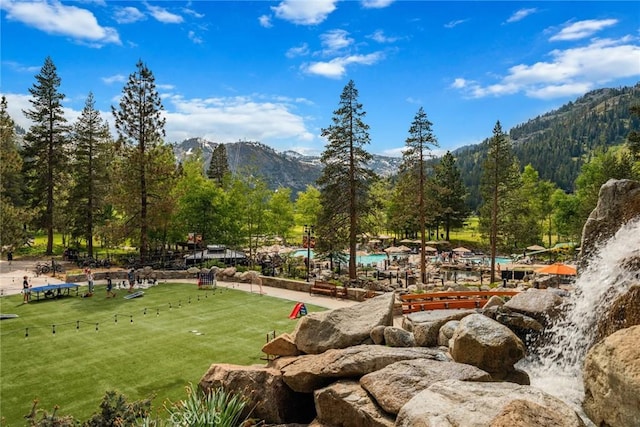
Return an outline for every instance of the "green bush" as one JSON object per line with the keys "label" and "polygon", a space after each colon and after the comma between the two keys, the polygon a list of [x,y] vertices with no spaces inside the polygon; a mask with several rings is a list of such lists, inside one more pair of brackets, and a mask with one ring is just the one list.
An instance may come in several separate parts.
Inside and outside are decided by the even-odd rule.
{"label": "green bush", "polygon": [[228,393],[220,388],[213,390],[206,394],[204,392],[193,390],[193,386],[187,386],[187,398],[175,404],[164,406],[169,415],[169,423],[173,426],[198,427],[236,427],[242,425],[247,418],[242,415],[249,401],[244,396]]}

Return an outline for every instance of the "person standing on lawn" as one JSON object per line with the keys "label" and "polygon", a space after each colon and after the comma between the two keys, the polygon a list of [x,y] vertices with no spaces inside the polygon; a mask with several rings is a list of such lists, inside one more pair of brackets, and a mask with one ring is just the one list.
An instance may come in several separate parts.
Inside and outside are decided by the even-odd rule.
{"label": "person standing on lawn", "polygon": [[116,298],[116,294],[117,293],[113,292],[113,287],[112,280],[109,273],[107,273],[106,276],[107,284],[106,288],[107,298],[112,297]]}
{"label": "person standing on lawn", "polygon": [[89,295],[93,295],[94,291],[94,277],[92,272],[91,269],[87,269],[86,272],[86,276],[88,284],[88,293]]}
{"label": "person standing on lawn", "polygon": [[135,273],[133,268],[132,267],[128,273],[129,288],[128,292],[132,292],[134,288],[135,282]]}
{"label": "person standing on lawn", "polygon": [[31,285],[28,280],[28,276],[24,276],[23,281],[23,303],[28,303],[30,299],[31,289]]}

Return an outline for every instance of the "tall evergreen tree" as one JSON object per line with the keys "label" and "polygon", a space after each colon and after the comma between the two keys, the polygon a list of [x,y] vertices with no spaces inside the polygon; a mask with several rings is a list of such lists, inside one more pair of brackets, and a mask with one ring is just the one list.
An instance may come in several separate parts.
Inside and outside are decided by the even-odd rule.
{"label": "tall evergreen tree", "polygon": [[0,222],[0,248],[18,246],[24,242],[24,236],[23,225],[28,222],[30,216],[23,205],[21,190],[21,170],[23,162],[19,152],[18,146],[15,136],[15,124],[7,111],[7,99],[3,95],[0,101]]}
{"label": "tall evergreen tree", "polygon": [[420,107],[413,120],[409,129],[409,135],[406,140],[406,148],[403,153],[403,161],[400,169],[413,185],[409,185],[410,193],[406,194],[405,201],[413,211],[418,213],[418,225],[420,234],[421,246],[420,269],[421,273],[421,281],[424,282],[426,277],[426,263],[424,255],[425,254],[426,238],[425,233],[426,229],[427,207],[425,191],[427,187],[427,181],[428,177],[426,167],[426,160],[430,156],[431,147],[438,147],[438,142],[432,130],[432,125],[422,107]]}
{"label": "tall evergreen tree", "polygon": [[491,250],[491,282],[495,282],[495,260],[499,236],[499,224],[502,218],[500,203],[515,186],[519,175],[516,161],[513,153],[510,139],[502,130],[501,124],[498,120],[493,130],[493,135],[488,144],[487,156],[484,161],[481,183],[481,191],[484,203],[481,209],[481,226],[488,231]]}
{"label": "tall evergreen tree", "polygon": [[46,254],[50,256],[53,252],[54,215],[54,206],[56,202],[56,187],[61,185],[61,177],[67,168],[68,160],[68,142],[67,135],[69,127],[63,113],[62,102],[64,95],[58,91],[61,81],[51,57],[47,57],[39,74],[35,76],[36,82],[29,90],[32,97],[30,102],[33,108],[23,111],[25,115],[33,124],[25,136],[25,141],[23,157],[24,161],[24,172],[31,198],[32,208],[39,211],[44,203],[44,208],[38,225],[44,228],[47,233],[47,241]]}
{"label": "tall evergreen tree", "polygon": [[[334,111],[332,119],[333,124],[322,130],[322,136],[327,138],[328,142],[321,156],[321,162],[324,167],[322,174],[318,180],[321,193],[322,212],[319,219],[318,230],[321,237],[318,241],[319,249],[323,247],[326,252],[335,251],[343,241],[342,232],[348,233],[349,261],[349,279],[356,281],[356,246],[361,217],[367,213],[369,204],[369,188],[376,175],[366,164],[373,158],[363,147],[370,143],[369,126],[362,120],[366,114],[358,100],[358,92],[352,79],[344,88],[340,98],[338,109]],[[322,246],[322,239],[332,242],[328,245]]]}
{"label": "tall evergreen tree", "polygon": [[75,232],[86,240],[88,256],[93,257],[93,244],[96,221],[102,211],[109,184],[109,164],[113,156],[112,141],[108,124],[96,109],[93,93],[89,93],[81,114],[74,126],[72,140],[75,147],[73,162],[74,185],[71,194],[72,202],[69,207],[74,211],[74,226]]}
{"label": "tall evergreen tree", "polygon": [[450,229],[457,226],[461,226],[469,214],[469,211],[466,205],[467,190],[462,179],[461,173],[456,164],[455,158],[451,152],[447,151],[438,164],[434,167],[435,171],[433,185],[434,196],[440,207],[439,217],[443,221],[445,229],[445,240],[449,240]]}
{"label": "tall evergreen tree", "polygon": [[[627,139],[627,144],[632,155],[635,161],[640,161],[640,129],[632,129],[629,133]],[[640,120],[640,104],[638,105],[634,105],[629,108],[630,114]]]}
{"label": "tall evergreen tree", "polygon": [[207,172],[207,176],[215,181],[219,186],[223,186],[223,181],[226,175],[230,174],[230,170],[228,162],[228,158],[225,145],[221,143],[214,148],[211,159],[209,167]]}
{"label": "tall evergreen tree", "polygon": [[129,76],[128,82],[123,89],[123,95],[119,104],[119,109],[111,107],[115,118],[115,126],[123,145],[125,156],[129,164],[130,172],[136,176],[138,183],[136,190],[138,201],[137,210],[129,213],[136,223],[139,230],[140,255],[144,260],[149,250],[148,236],[149,224],[148,216],[149,203],[149,181],[162,178],[153,175],[148,171],[153,159],[150,155],[155,147],[163,143],[165,119],[162,115],[163,107],[160,97],[156,89],[155,78],[152,72],[141,60],[136,65],[137,70]]}

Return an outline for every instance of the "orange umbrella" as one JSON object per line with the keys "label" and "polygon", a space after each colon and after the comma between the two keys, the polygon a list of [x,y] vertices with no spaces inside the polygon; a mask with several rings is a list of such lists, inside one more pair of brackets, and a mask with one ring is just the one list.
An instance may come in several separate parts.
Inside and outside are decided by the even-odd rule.
{"label": "orange umbrella", "polygon": [[561,275],[577,275],[577,270],[570,266],[566,265],[562,263],[555,263],[536,270],[537,273],[541,273]]}

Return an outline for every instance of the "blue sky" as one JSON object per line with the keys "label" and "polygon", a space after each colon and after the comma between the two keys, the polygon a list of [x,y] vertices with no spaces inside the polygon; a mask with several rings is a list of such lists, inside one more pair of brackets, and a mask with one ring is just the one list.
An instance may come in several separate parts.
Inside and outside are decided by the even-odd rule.
{"label": "blue sky", "polygon": [[38,0],[34,1],[0,0],[1,61],[0,92],[8,97],[10,116],[25,128],[29,126],[21,111],[30,107],[28,91],[48,55],[58,68],[67,120],[74,122],[91,90],[105,119],[112,123],[111,105],[116,105],[126,80],[140,58],[153,71],[166,111],[167,142],[200,136],[218,143],[257,139],[279,151],[293,150],[306,154],[318,154],[325,148],[320,129],[329,126],[343,88],[351,78],[359,91],[371,137],[370,153],[400,156],[411,121],[421,106],[428,115],[442,151],[479,142],[490,135],[497,119],[505,130],[558,107],[592,89],[636,84],[640,79],[640,6],[638,2],[591,1],[587,2],[456,2],[375,0],[183,1]]}

